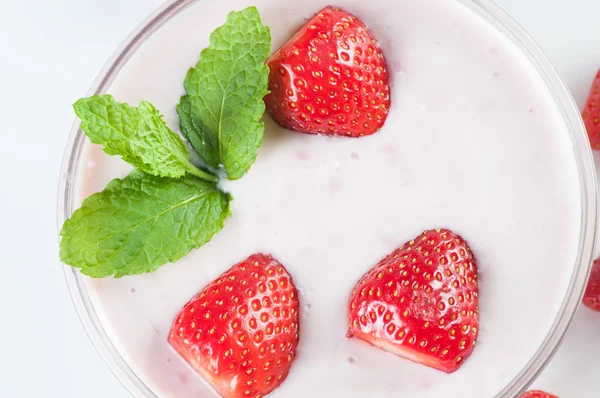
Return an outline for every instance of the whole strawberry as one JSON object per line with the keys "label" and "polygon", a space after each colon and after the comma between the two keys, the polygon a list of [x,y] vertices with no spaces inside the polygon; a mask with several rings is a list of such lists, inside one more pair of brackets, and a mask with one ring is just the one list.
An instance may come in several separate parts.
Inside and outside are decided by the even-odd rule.
{"label": "whole strawberry", "polygon": [[333,7],[326,7],[311,20],[286,44],[267,61],[270,70],[269,83],[270,94],[265,97],[267,109],[276,121],[285,127],[305,133],[316,133],[357,137],[373,134],[382,127],[388,115],[390,104],[390,91],[387,65],[379,45],[365,24],[351,14]]}
{"label": "whole strawberry", "polygon": [[181,356],[225,398],[251,397],[256,398],[268,394],[281,384],[287,376],[296,353],[299,335],[297,292],[291,277],[282,265],[270,255],[254,254],[233,267],[207,286],[186,304],[176,317],[169,335],[169,342]]}
{"label": "whole strawberry", "polygon": [[381,261],[362,278],[354,288],[349,301],[349,337],[354,336],[382,349],[413,361],[450,373],[456,371],[472,353],[478,334],[478,289],[476,261],[468,245],[461,237],[446,229],[439,229],[432,231],[427,231],[403,245]]}
{"label": "whole strawberry", "polygon": [[583,304],[592,309],[596,311],[600,311],[600,258],[595,260],[592,266],[592,270],[589,279],[583,299]]}
{"label": "whole strawberry", "polygon": [[594,149],[600,149],[600,71],[599,71],[594,81],[582,115],[587,131],[591,146]]}
{"label": "whole strawberry", "polygon": [[545,392],[541,391],[529,391],[523,394],[522,394],[520,398],[558,398],[557,396],[549,394]]}

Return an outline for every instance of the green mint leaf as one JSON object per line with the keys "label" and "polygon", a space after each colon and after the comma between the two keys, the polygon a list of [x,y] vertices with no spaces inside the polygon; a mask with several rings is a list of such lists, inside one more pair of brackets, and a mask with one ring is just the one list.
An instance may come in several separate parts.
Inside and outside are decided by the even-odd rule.
{"label": "green mint leaf", "polygon": [[151,272],[168,262],[175,262],[193,249],[201,246],[210,240],[214,234],[223,228],[225,219],[230,215],[230,196],[218,190],[215,184],[187,175],[177,180],[153,176],[134,169],[126,178],[112,180],[103,191],[88,197],[64,224],[61,231],[60,258],[66,264],[81,269],[82,273],[95,278],[111,276],[119,277]]}
{"label": "green mint leaf", "polygon": [[225,24],[217,29],[210,35],[210,46],[202,51],[197,65],[188,72],[184,84],[187,94],[178,106],[182,130],[194,148],[208,165],[214,168],[223,167],[229,179],[238,179],[246,173],[255,161],[264,133],[264,125],[260,120],[265,110],[263,98],[268,92],[268,76],[269,70],[265,63],[270,53],[271,39],[269,28],[262,24],[259,13],[255,7],[250,7],[242,11],[230,13]]}
{"label": "green mint leaf", "polygon": [[176,108],[180,118],[180,125],[183,133],[193,147],[198,153],[207,165],[214,169],[219,169],[221,161],[219,157],[219,146],[217,136],[207,131],[203,135],[204,125],[198,116],[201,110],[197,109],[192,113],[192,104],[191,97],[186,95],[182,97],[180,103]]}
{"label": "green mint leaf", "polygon": [[96,95],[88,98],[82,98],[75,103],[74,108],[77,115],[82,121],[81,128],[93,143],[102,145],[105,152],[110,155],[119,155],[127,162],[135,167],[152,175],[175,178],[181,177],[187,172],[209,181],[217,181],[217,177],[198,169],[189,162],[189,153],[185,145],[179,136],[168,128],[158,110],[148,102],[144,101],[136,108],[124,103],[119,103],[110,95]]}

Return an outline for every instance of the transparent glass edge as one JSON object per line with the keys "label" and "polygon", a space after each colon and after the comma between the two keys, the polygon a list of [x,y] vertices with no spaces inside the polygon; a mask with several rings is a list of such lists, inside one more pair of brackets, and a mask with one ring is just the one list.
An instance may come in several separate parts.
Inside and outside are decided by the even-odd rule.
{"label": "transparent glass edge", "polygon": [[[579,239],[579,245],[574,269],[562,303],[548,334],[534,355],[517,376],[495,398],[515,397],[524,392],[527,388],[541,373],[552,359],[560,347],[579,308],[592,264],[597,226],[597,192],[595,170],[592,151],[586,136],[585,129],[579,110],[566,85],[541,49],[523,28],[491,0],[459,0],[464,4],[468,1],[480,9],[471,8],[489,21],[521,49],[545,82],[561,112],[562,118],[566,124],[570,133],[579,176],[581,207]],[[578,130],[582,134],[575,134]]]}
{"label": "transparent glass edge", "polygon": [[[595,171],[592,152],[585,135],[585,129],[575,102],[566,86],[543,52],[526,32],[507,14],[490,0],[457,0],[489,21],[524,52],[549,89],[560,110],[570,133],[578,169],[581,192],[581,218],[580,237],[576,265],[563,301],[548,335],[527,365],[495,398],[512,398],[523,392],[539,375],[551,360],[563,341],[580,305],[593,258],[597,225],[597,212],[596,201],[597,195]],[[77,313],[91,341],[107,365],[123,386],[135,397],[157,397],[132,370],[112,343],[98,318],[79,271],[63,264],[67,285]],[[200,0],[169,0],[140,24],[123,42],[107,62],[86,95],[103,94],[125,64],[146,39],[164,24],[184,9]],[[79,128],[79,123],[75,121],[71,130],[63,159],[58,189],[57,214],[58,232],[66,219],[72,214],[79,163],[86,137]],[[582,134],[574,134],[577,130]]]}
{"label": "transparent glass edge", "polygon": [[[65,278],[73,304],[82,324],[92,343],[113,374],[131,395],[139,398],[156,396],[135,373],[120,354],[108,336],[95,310],[90,296],[85,287],[85,282],[78,270],[63,264]],[[105,64],[85,96],[105,93],[114,79],[126,63],[141,45],[159,28],[184,9],[194,3],[201,0],[168,0],[139,24],[120,45]],[[79,122],[75,120],[66,145],[61,168],[58,190],[57,211],[57,226],[59,235],[63,223],[73,212],[73,206],[76,194],[75,185],[78,179],[80,159],[86,139],[85,135],[79,127]]]}

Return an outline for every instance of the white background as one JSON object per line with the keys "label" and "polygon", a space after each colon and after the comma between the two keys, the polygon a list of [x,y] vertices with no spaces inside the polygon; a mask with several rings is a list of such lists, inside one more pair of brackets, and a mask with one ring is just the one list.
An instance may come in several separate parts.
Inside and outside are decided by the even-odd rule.
{"label": "white background", "polygon": [[[0,5],[0,218],[0,320],[0,398],[47,397],[126,398],[127,394],[103,363],[88,339],[72,307],[57,257],[56,214],[56,189],[63,151],[74,116],[70,104],[85,93],[103,64],[124,37],[150,12],[163,1],[156,0],[1,0]],[[600,66],[600,2],[596,0],[497,0],[540,44],[565,80],[578,103],[582,107],[595,72]],[[582,308],[565,343],[551,364],[534,386],[556,393],[562,398],[597,398],[600,390],[600,314]]]}

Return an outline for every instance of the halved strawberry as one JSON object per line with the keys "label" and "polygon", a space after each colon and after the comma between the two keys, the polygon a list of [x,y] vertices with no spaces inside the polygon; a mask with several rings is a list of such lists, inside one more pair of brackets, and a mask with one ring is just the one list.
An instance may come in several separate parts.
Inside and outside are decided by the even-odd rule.
{"label": "halved strawberry", "polygon": [[583,304],[592,309],[596,311],[600,311],[600,257],[594,261],[587,286],[584,295],[583,300]]}
{"label": "halved strawberry", "polygon": [[558,398],[557,396],[541,391],[535,390],[537,391],[529,391],[523,394],[522,394],[520,398]]}
{"label": "halved strawberry", "polygon": [[591,146],[594,149],[600,149],[600,71],[599,71],[594,81],[582,115],[587,131]]}
{"label": "halved strawberry", "polygon": [[389,112],[390,98],[389,78],[385,59],[378,43],[364,23],[351,14],[333,7],[326,7],[311,20],[286,44],[267,61],[270,70],[269,83],[270,93],[264,98],[268,110],[276,121],[287,128],[306,133],[335,134],[356,137],[373,134],[383,126]]}
{"label": "halved strawberry", "polygon": [[295,355],[299,337],[298,301],[297,292],[291,277],[282,265],[270,255],[254,254],[233,267],[207,286],[186,304],[176,317],[169,335],[169,342],[181,356],[225,398],[257,398],[269,393],[281,384],[287,376]]}
{"label": "halved strawberry", "polygon": [[349,302],[349,337],[355,336],[373,345],[407,359],[450,373],[456,371],[472,353],[478,334],[478,289],[476,261],[468,245],[461,237],[446,229],[438,229],[431,231],[426,231],[414,239],[406,243],[382,260],[361,279],[353,290]]}

